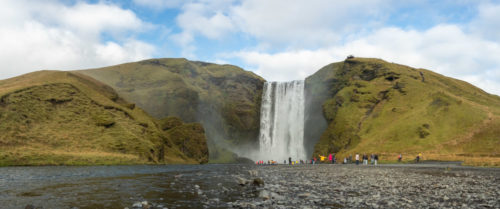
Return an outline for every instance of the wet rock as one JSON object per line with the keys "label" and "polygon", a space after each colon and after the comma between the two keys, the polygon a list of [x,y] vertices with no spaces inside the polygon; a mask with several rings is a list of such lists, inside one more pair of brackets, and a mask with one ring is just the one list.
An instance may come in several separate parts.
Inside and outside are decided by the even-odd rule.
{"label": "wet rock", "polygon": [[259,197],[265,200],[267,200],[271,198],[269,191],[265,190],[261,190],[259,193]]}
{"label": "wet rock", "polygon": [[312,195],[309,193],[302,193],[298,195],[298,197],[303,198],[307,198]]}
{"label": "wet rock", "polygon": [[258,175],[258,171],[256,170],[250,170],[248,171],[249,175],[254,177]]}
{"label": "wet rock", "polygon": [[249,183],[248,180],[238,176],[237,178],[236,176],[236,179],[238,183],[240,186],[244,186]]}
{"label": "wet rock", "polygon": [[253,185],[259,187],[264,186],[264,181],[260,178],[255,178],[253,181]]}
{"label": "wet rock", "polygon": [[140,202],[136,202],[131,206],[134,208],[142,208],[142,203]]}

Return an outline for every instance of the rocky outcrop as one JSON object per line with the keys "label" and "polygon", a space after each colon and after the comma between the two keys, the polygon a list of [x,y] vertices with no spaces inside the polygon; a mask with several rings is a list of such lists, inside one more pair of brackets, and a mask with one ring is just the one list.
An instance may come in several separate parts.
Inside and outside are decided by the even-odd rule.
{"label": "rocky outcrop", "polygon": [[164,119],[160,121],[160,125],[166,136],[184,155],[188,157],[196,160],[200,164],[208,162],[209,155],[204,128],[200,123],[192,123],[184,124],[180,118],[174,117],[170,117]]}

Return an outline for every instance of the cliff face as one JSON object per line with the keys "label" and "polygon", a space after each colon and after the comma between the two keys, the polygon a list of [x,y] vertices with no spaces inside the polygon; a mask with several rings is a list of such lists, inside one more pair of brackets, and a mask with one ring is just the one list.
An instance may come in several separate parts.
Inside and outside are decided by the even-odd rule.
{"label": "cliff face", "polygon": [[160,129],[163,130],[168,141],[172,142],[183,154],[190,158],[195,159],[200,163],[207,163],[209,158],[209,154],[205,133],[203,126],[199,123],[191,123],[187,124],[183,123],[181,119],[177,117],[168,117],[159,121]]}
{"label": "cliff face", "polygon": [[152,59],[134,63],[130,63],[103,68],[79,71],[113,87],[124,98],[136,104],[154,117],[160,119],[165,117],[176,116],[187,122],[200,122],[205,129],[209,146],[211,160],[215,162],[227,162],[235,159],[234,155],[227,151],[231,147],[257,147],[260,118],[260,102],[264,80],[258,76],[252,73],[231,65],[218,65],[209,63],[190,61],[183,59]]}
{"label": "cliff face", "polygon": [[494,128],[500,124],[500,97],[489,94],[465,82],[443,76],[424,69],[417,69],[406,66],[390,63],[377,59],[354,58],[326,66],[306,79],[306,90],[308,97],[306,128],[306,144],[310,145],[314,144],[314,155],[338,152],[340,156],[357,153],[383,153],[388,156],[404,153],[412,154],[424,152],[429,156],[442,156],[451,159],[455,156],[497,156],[500,151],[500,132]]}
{"label": "cliff face", "polygon": [[[113,89],[89,77],[76,73],[52,71],[41,71],[6,80],[0,81],[0,157],[0,165],[57,165],[124,164],[147,163],[204,163],[209,153],[194,154],[190,151],[182,151],[178,144],[169,138],[169,133],[161,130],[156,121],[139,108],[119,97]],[[195,137],[178,139],[196,141],[200,144],[205,144],[203,131],[198,130],[185,130],[199,135]]]}

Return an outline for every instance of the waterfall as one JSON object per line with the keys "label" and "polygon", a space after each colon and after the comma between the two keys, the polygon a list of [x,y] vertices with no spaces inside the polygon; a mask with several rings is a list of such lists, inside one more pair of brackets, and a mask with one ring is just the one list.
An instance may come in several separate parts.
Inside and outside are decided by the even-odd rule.
{"label": "waterfall", "polygon": [[289,82],[267,82],[264,84],[261,107],[260,133],[259,137],[260,153],[259,158],[262,160],[274,160],[281,162],[290,157],[294,160],[306,159],[306,154],[304,146],[304,86],[304,81],[293,81]]}

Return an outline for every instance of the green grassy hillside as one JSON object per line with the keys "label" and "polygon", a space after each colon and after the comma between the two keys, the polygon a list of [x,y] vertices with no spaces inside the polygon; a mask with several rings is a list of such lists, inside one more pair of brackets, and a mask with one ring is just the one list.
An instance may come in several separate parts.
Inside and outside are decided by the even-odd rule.
{"label": "green grassy hillside", "polygon": [[[310,105],[307,110],[311,117],[325,116],[326,122],[320,131],[319,141],[315,142],[314,137],[307,138],[306,144],[314,144],[314,155],[332,153],[339,153],[339,157],[357,153],[380,153],[383,159],[394,160],[399,152],[412,159],[420,152],[424,154],[424,159],[447,160],[464,160],[467,164],[482,165],[500,165],[500,124],[500,97],[489,94],[465,82],[440,75],[431,71],[390,63],[378,59],[354,58],[326,66],[306,79],[306,89]],[[306,124],[306,136],[319,136],[310,125]]]}
{"label": "green grassy hillside", "polygon": [[[196,126],[196,129],[181,130],[185,132],[189,132],[192,137],[177,138],[171,137],[171,130],[161,130],[158,123],[141,109],[119,97],[117,93],[110,87],[82,74],[76,73],[53,71],[40,71],[9,79],[0,81],[0,134],[0,165],[85,165],[108,164],[179,163],[198,163],[205,162],[208,154],[203,129],[198,125],[180,123],[178,127],[187,127]],[[205,152],[185,150],[179,144],[184,141],[197,142],[201,151],[205,145]]]}
{"label": "green grassy hillside", "polygon": [[235,155],[227,151],[229,147],[257,147],[260,117],[260,102],[264,80],[251,72],[246,71],[238,67],[230,65],[218,65],[209,63],[190,61],[183,59],[152,59],[133,63],[128,63],[109,67],[79,71],[113,87],[122,96],[127,100],[135,103],[155,118],[159,119],[169,116],[176,116],[185,121],[202,123],[207,135],[210,152],[211,162],[229,162],[235,160]]}

